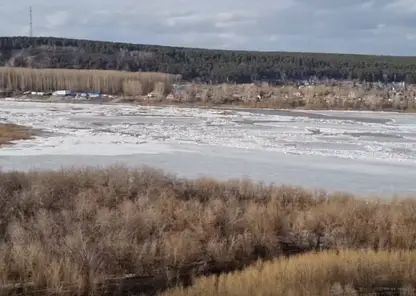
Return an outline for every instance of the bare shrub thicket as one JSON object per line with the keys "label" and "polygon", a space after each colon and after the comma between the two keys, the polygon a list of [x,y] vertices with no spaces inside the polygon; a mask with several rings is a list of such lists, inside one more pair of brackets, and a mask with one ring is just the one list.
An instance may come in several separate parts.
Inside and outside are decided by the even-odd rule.
{"label": "bare shrub thicket", "polygon": [[[40,290],[46,295],[71,290],[86,294],[102,289],[118,284],[124,279],[123,289],[136,289],[149,287],[149,281],[153,281],[151,287],[163,288],[178,282],[191,284],[193,277],[238,269],[244,267],[260,258],[265,260],[287,255],[330,249],[415,250],[416,243],[416,199],[396,199],[392,200],[355,198],[346,194],[328,194],[319,191],[313,192],[298,188],[269,186],[247,180],[219,181],[210,179],[184,180],[151,169],[129,170],[119,166],[106,169],[65,170],[57,172],[16,172],[0,173],[0,296],[18,288],[25,291]],[[346,269],[355,262],[341,261]]]}
{"label": "bare shrub thicket", "polygon": [[218,104],[240,105],[248,107],[279,108],[331,109],[356,110],[374,110],[372,111],[397,109],[398,110],[414,110],[416,102],[416,90],[410,89],[401,92],[397,92],[387,89],[367,88],[363,86],[343,85],[316,85],[304,87],[297,87],[288,85],[282,86],[273,86],[266,83],[261,84],[222,84],[218,85],[196,84],[187,84],[185,93],[187,94],[182,96],[182,102],[199,102],[203,104]]}
{"label": "bare shrub thicket", "polygon": [[26,91],[49,92],[57,90],[87,91],[104,93],[106,94],[132,96],[145,95],[161,87],[157,85],[163,84],[164,92],[168,93],[172,91],[173,85],[179,78],[178,76],[162,73],[140,72],[129,72],[98,70],[49,69],[18,68],[12,67],[0,67],[0,88],[10,91]]}
{"label": "bare shrub thicket", "polygon": [[309,254],[293,257],[289,259],[280,259],[273,262],[259,262],[246,270],[229,275],[215,276],[199,279],[193,287],[187,289],[177,288],[162,294],[162,296],[244,296],[261,295],[278,296],[282,295],[303,296],[315,295],[330,296],[386,295],[415,295],[416,279],[416,271],[414,267],[416,263],[416,252],[412,251],[397,252],[351,251],[343,251],[337,252],[331,251],[314,254]]}

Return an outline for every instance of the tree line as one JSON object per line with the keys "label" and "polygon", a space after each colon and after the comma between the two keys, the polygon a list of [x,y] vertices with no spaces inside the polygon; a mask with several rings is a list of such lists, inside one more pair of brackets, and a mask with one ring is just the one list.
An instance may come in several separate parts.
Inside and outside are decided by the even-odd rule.
{"label": "tree line", "polygon": [[6,66],[46,68],[98,69],[119,70],[133,72],[140,71],[163,72],[182,75],[184,80],[198,80],[204,82],[220,83],[224,82],[247,83],[260,80],[273,81],[298,80],[306,80],[314,77],[318,79],[355,80],[374,82],[379,81],[387,82],[398,81],[405,81],[409,83],[416,83],[416,57],[372,56],[366,55],[284,52],[266,52],[204,49],[98,41],[49,37],[0,37],[0,64]]}

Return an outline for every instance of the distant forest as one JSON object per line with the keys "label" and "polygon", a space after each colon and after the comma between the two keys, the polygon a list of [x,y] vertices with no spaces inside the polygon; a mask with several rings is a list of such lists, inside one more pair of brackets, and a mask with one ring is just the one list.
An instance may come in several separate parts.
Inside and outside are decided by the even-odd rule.
{"label": "distant forest", "polygon": [[339,80],[350,79],[373,82],[378,81],[388,82],[397,81],[405,81],[409,83],[416,83],[416,57],[402,57],[338,54],[240,51],[203,49],[109,42],[47,37],[0,37],[0,65],[7,66],[45,68],[107,69],[129,71],[151,71],[164,72],[182,75],[184,80],[199,80],[203,82],[219,83],[224,82],[247,83],[260,80],[272,81],[293,80],[306,80],[312,77],[319,79],[329,78]]}

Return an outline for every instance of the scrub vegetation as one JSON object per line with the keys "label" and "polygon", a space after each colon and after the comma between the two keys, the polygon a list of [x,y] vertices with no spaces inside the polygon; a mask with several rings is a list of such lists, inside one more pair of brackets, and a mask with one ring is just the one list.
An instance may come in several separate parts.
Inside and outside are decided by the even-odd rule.
{"label": "scrub vegetation", "polygon": [[0,296],[15,293],[46,295],[112,295],[123,293],[154,295],[160,292],[167,296],[186,295],[354,295],[360,291],[404,288],[408,296],[415,284],[416,246],[416,200],[411,198],[382,199],[378,198],[360,198],[344,193],[331,194],[286,186],[275,186],[244,180],[219,181],[207,178],[183,179],[149,168],[130,170],[123,167],[112,167],[105,169],[68,169],[59,171],[31,172],[0,172]]}

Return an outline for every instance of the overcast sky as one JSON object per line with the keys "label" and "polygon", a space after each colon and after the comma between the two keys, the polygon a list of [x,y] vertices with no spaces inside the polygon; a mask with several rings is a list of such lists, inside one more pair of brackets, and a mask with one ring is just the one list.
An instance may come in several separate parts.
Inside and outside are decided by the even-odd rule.
{"label": "overcast sky", "polygon": [[152,44],[215,48],[279,51],[298,51],[364,53],[402,55],[416,55],[416,0],[255,0],[120,0],[73,0],[69,1],[57,0],[4,0],[0,5],[0,36],[29,35],[29,5],[33,6],[34,35],[64,37]]}

